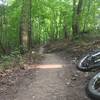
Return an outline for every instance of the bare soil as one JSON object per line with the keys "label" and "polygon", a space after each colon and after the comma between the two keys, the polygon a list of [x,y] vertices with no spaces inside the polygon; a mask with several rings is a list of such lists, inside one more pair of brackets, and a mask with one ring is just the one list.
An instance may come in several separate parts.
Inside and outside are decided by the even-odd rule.
{"label": "bare soil", "polygon": [[[90,100],[86,95],[85,88],[89,78],[89,73],[86,73],[78,71],[75,65],[74,63],[73,65],[73,58],[69,56],[69,53],[66,57],[64,54],[52,53],[46,53],[48,54],[43,54],[45,58],[45,59],[42,60],[41,64],[37,65],[31,65],[31,69],[25,69],[27,70],[22,69],[18,69],[8,74],[0,79],[0,100]],[[28,65],[26,66],[30,68]]]}

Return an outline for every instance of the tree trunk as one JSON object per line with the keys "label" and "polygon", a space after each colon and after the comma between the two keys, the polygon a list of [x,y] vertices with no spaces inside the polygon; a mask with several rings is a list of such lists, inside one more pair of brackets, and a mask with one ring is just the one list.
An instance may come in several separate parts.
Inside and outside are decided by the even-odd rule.
{"label": "tree trunk", "polygon": [[1,42],[0,40],[0,48],[5,55],[6,53],[5,47],[4,49],[2,42],[1,44]]}
{"label": "tree trunk", "polygon": [[20,27],[20,39],[21,53],[25,53],[23,52],[30,50],[32,45],[31,34],[32,33],[31,28],[31,2],[33,1],[29,0],[23,0],[22,12],[21,13]]}
{"label": "tree trunk", "polygon": [[75,36],[79,35],[80,31],[80,17],[82,10],[83,0],[79,0],[77,5],[77,0],[73,0],[73,13],[72,24],[73,36]]}
{"label": "tree trunk", "polygon": [[31,13],[32,7],[32,0],[29,0],[29,23],[28,27],[29,25],[28,29],[29,27],[28,31],[28,35],[29,39],[28,48],[30,50],[32,46],[32,17]]}

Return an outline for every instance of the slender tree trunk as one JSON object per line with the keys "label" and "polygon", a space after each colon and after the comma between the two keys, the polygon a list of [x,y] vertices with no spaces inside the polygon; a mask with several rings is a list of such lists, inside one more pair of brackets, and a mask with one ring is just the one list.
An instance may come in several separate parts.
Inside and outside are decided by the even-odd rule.
{"label": "slender tree trunk", "polygon": [[72,25],[73,35],[75,36],[79,35],[80,31],[80,17],[82,10],[83,0],[79,0],[77,5],[77,0],[73,0],[73,12]]}
{"label": "slender tree trunk", "polygon": [[30,50],[32,46],[32,17],[31,13],[32,7],[32,0],[29,0],[29,27],[28,31],[29,29],[28,33],[29,41],[28,49]]}
{"label": "slender tree trunk", "polygon": [[6,54],[6,52],[5,48],[4,48],[2,43],[1,42],[0,40],[0,47],[3,53]]}
{"label": "slender tree trunk", "polygon": [[67,27],[68,26],[64,25],[64,38],[68,38]]}
{"label": "slender tree trunk", "polygon": [[63,27],[64,31],[64,38],[68,38],[67,25],[67,21],[65,16],[64,18],[64,22],[62,23],[64,23]]}
{"label": "slender tree trunk", "polygon": [[7,48],[6,42],[7,44],[6,39],[7,39],[6,34],[6,12],[5,5],[0,5],[0,48],[3,54],[7,54],[5,53],[7,52],[5,48]]}

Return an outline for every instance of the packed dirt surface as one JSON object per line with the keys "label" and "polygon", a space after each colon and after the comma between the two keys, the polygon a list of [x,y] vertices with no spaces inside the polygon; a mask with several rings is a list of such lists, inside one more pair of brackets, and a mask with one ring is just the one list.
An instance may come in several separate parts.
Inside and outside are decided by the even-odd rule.
{"label": "packed dirt surface", "polygon": [[0,100],[91,100],[86,96],[85,89],[85,88],[89,78],[88,73],[81,72],[77,70],[77,69],[73,63],[73,57],[72,59],[69,55],[66,57],[64,57],[64,55],[53,53],[47,53],[49,54],[44,54],[45,58],[43,60],[40,65],[36,65],[34,68],[34,65],[31,65],[32,68],[28,70],[21,70],[16,71],[9,75],[8,75],[0,81]]}

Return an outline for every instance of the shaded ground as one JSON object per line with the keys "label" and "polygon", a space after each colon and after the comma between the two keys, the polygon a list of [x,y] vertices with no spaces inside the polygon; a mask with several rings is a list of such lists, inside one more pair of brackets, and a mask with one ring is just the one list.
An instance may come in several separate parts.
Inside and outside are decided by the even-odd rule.
{"label": "shaded ground", "polygon": [[[0,80],[0,100],[89,100],[85,93],[85,87],[87,83],[88,77],[88,73],[84,73],[77,70],[74,64],[72,64],[73,60],[73,58],[71,58],[68,54],[65,58],[63,54],[49,53],[48,54],[44,54],[45,58],[41,63],[41,64],[34,67],[34,65],[31,65],[31,69],[29,70],[17,70],[13,72],[13,73],[6,76]],[[41,51],[40,52],[41,54]]]}

